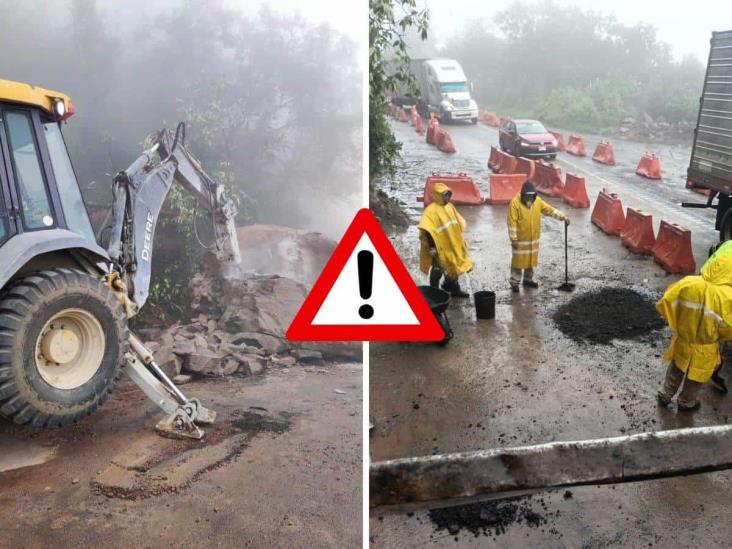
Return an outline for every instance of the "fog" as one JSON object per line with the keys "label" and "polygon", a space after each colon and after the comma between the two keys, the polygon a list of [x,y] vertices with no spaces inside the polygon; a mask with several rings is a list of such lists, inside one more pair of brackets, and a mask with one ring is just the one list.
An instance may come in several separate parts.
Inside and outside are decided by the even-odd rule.
{"label": "fog", "polygon": [[[663,0],[649,0],[641,2],[634,0],[613,0],[609,1],[591,0],[554,0],[554,4],[560,7],[576,6],[591,10],[600,14],[613,16],[622,24],[632,26],[641,23],[653,25],[657,30],[657,35],[659,39],[669,44],[676,59],[680,60],[685,56],[691,54],[701,61],[706,61],[711,30],[721,31],[732,28],[732,12],[728,0],[700,0],[693,2],[670,2]],[[461,0],[457,2],[446,0],[423,0],[431,11],[432,33],[437,41],[443,41],[471,22],[480,21],[490,25],[493,13],[503,10],[513,3],[513,0],[493,0],[489,3],[479,0]],[[527,7],[545,3],[543,0],[536,2],[526,2]]]}
{"label": "fog", "polygon": [[[719,2],[697,2],[692,8],[680,3],[580,2],[569,0],[498,0],[489,4],[475,1],[425,0],[431,22],[428,40],[422,41],[412,34],[408,39],[411,57],[442,56],[456,59],[464,68],[468,79],[474,84],[474,96],[481,108],[512,116],[537,118],[556,127],[582,131],[601,132],[638,122],[653,123],[687,134],[687,126],[695,122],[711,31],[725,30],[723,14],[730,11]],[[680,33],[679,25],[690,30]]]}
{"label": "fog", "polygon": [[63,127],[72,158],[87,201],[97,204],[108,202],[112,174],[128,166],[140,152],[144,137],[164,126],[173,127],[180,120],[188,121],[188,146],[202,161],[205,169],[247,194],[243,207],[250,215],[249,220],[317,230],[338,237],[362,201],[362,74],[359,66],[357,37],[344,35],[319,16],[313,21],[287,10],[241,8],[233,1],[137,0],[113,3],[96,0],[38,1],[3,1],[0,21],[1,77],[47,87],[70,95],[78,113]]}

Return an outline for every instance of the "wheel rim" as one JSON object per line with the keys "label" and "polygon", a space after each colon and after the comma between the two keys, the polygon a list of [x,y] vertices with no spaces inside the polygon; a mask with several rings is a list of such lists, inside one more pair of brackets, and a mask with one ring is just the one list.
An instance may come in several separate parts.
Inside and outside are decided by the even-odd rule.
{"label": "wheel rim", "polygon": [[50,385],[59,389],[68,390],[80,387],[91,379],[101,366],[105,350],[105,342],[104,331],[100,322],[90,312],[79,309],[66,309],[57,313],[46,322],[37,339],[35,353],[35,360],[37,369],[42,378]]}

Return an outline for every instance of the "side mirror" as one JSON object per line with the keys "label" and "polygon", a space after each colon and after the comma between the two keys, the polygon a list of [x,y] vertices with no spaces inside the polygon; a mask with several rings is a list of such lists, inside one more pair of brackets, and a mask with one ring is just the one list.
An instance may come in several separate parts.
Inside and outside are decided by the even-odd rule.
{"label": "side mirror", "polygon": [[470,81],[469,83],[469,87],[471,95],[474,94],[474,85],[473,81]]}

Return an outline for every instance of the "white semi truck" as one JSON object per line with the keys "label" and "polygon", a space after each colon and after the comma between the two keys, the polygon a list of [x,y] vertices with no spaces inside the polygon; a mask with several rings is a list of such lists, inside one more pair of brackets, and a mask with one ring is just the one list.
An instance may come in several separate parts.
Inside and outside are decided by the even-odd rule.
{"label": "white semi truck", "polygon": [[[410,61],[410,71],[416,81],[420,96],[416,102],[419,113],[428,118],[430,113],[435,113],[442,122],[467,121],[476,124],[478,120],[478,106],[471,96],[472,86],[459,63],[455,59],[440,58],[414,59]],[[416,103],[412,98],[403,97],[397,100],[402,103]]]}

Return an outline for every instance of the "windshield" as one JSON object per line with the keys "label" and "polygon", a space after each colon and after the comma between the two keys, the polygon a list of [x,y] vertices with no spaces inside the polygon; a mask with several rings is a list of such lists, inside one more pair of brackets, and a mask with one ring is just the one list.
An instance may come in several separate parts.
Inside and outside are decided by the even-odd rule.
{"label": "windshield", "polygon": [[532,122],[530,123],[517,123],[517,132],[520,134],[541,134],[548,133],[545,127],[541,123],[537,122]]}
{"label": "windshield", "polygon": [[454,82],[452,83],[441,83],[441,93],[468,92],[468,87],[466,82]]}

